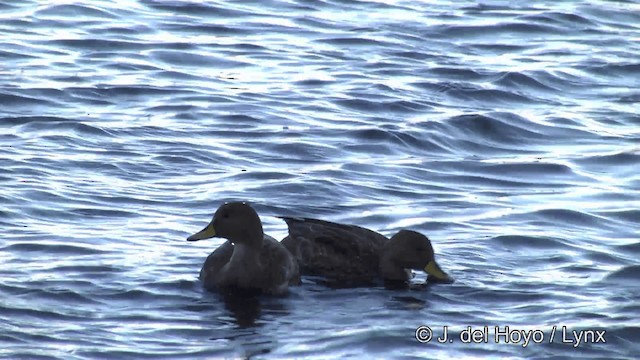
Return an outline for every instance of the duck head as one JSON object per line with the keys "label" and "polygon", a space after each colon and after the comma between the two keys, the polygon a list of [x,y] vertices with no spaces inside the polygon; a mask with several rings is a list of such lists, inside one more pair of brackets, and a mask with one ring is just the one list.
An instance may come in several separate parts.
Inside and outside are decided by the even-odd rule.
{"label": "duck head", "polygon": [[227,202],[219,207],[210,223],[203,229],[195,234],[188,237],[187,241],[194,241],[216,237],[225,238],[235,244],[241,244],[253,247],[260,247],[264,236],[261,221],[256,211],[248,204],[244,202]]}
{"label": "duck head", "polygon": [[442,270],[436,261],[434,251],[430,240],[424,235],[414,231],[408,230],[401,230],[389,240],[385,247],[384,251],[390,262],[398,265],[405,269],[424,270],[428,275],[431,280],[435,279],[436,281],[452,283],[454,279]]}

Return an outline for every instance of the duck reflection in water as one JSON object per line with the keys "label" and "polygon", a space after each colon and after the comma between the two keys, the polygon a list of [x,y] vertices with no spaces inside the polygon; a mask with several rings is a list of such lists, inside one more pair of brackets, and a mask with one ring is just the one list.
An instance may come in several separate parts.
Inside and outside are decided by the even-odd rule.
{"label": "duck reflection in water", "polygon": [[262,313],[262,308],[258,291],[250,291],[242,289],[226,289],[220,296],[227,310],[233,317],[236,323],[239,328],[246,328],[258,326],[256,322],[260,317]]}

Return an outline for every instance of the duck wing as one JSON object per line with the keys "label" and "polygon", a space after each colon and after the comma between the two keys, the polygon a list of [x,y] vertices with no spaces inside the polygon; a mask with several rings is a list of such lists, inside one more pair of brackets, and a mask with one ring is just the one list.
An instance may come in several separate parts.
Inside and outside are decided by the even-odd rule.
{"label": "duck wing", "polygon": [[223,266],[229,262],[234,248],[233,244],[227,240],[209,255],[202,266],[199,277],[202,282],[204,287],[208,290],[212,290],[216,288],[215,280],[217,275]]}
{"label": "duck wing", "polygon": [[339,282],[356,283],[365,283],[372,282],[379,276],[379,257],[380,251],[388,239],[384,236],[374,231],[354,225],[341,224],[317,219],[290,217],[280,217],[287,223],[289,230],[289,235],[281,242],[293,255],[299,263],[303,274],[319,275]]}
{"label": "duck wing", "polygon": [[275,239],[267,235],[265,235],[261,252],[260,259],[264,272],[261,286],[265,292],[276,294],[280,294],[284,293],[289,285],[300,285],[300,274],[298,264],[295,259],[285,246]]}

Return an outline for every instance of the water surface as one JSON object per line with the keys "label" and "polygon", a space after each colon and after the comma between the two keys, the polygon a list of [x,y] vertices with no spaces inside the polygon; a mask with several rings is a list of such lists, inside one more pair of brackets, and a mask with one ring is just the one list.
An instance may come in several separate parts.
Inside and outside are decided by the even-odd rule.
{"label": "water surface", "polygon": [[[640,129],[640,61],[640,7],[635,1],[529,2],[299,1],[202,2],[125,0],[63,3],[13,2],[0,5],[0,226],[0,356],[13,359],[310,358],[370,357],[387,358],[634,358],[640,351],[640,241]],[[388,291],[381,288],[330,289],[310,278],[284,298],[238,299],[204,291],[196,277],[203,261],[223,240],[186,243],[185,238],[202,227],[222,201],[248,200],[258,209],[268,233],[282,239],[287,228],[277,215],[316,217],[368,227],[390,236],[403,227],[421,231],[432,239],[440,264],[458,281],[417,290]],[[495,343],[495,326],[544,335],[541,343]],[[429,326],[437,338],[448,325],[453,343],[417,342],[416,328]],[[488,340],[473,344],[460,341],[466,330],[481,330],[488,326]],[[590,342],[575,344],[574,330],[593,335]],[[594,336],[604,330],[604,343]]]}

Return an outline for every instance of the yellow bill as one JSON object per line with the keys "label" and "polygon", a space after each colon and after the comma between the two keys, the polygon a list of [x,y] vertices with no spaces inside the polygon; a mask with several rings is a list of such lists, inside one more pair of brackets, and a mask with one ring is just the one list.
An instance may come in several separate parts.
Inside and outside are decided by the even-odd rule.
{"label": "yellow bill", "polygon": [[216,232],[212,224],[213,223],[209,223],[204,229],[197,233],[192,235],[187,238],[187,241],[194,241],[211,238],[216,236]]}
{"label": "yellow bill", "polygon": [[452,278],[441,269],[439,265],[434,261],[436,260],[432,260],[425,266],[424,271],[431,276],[440,281],[453,282],[453,278]]}

